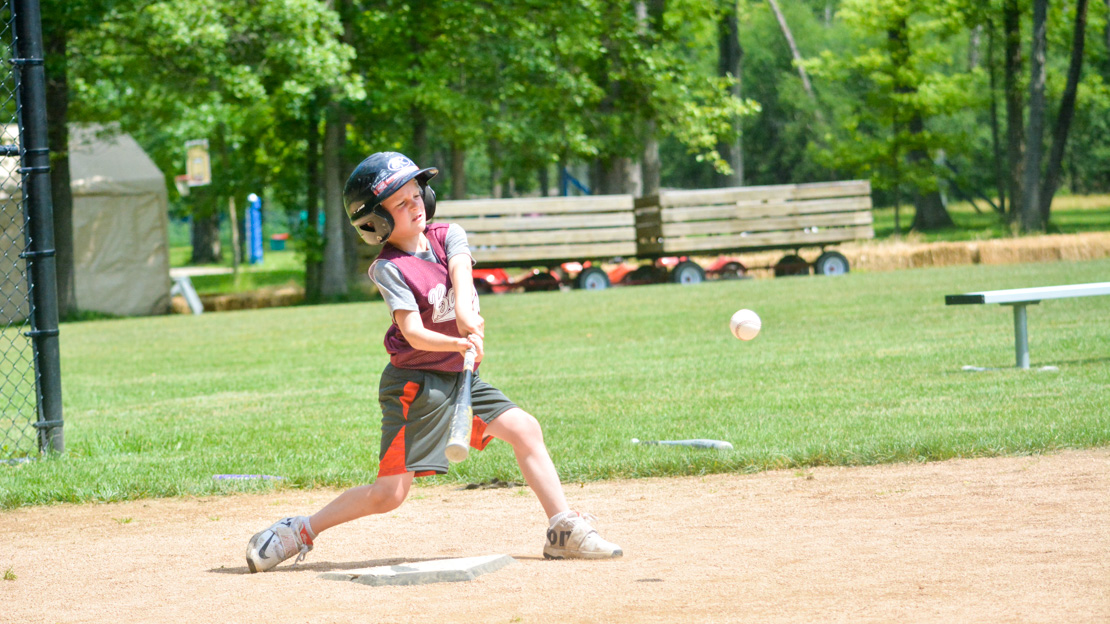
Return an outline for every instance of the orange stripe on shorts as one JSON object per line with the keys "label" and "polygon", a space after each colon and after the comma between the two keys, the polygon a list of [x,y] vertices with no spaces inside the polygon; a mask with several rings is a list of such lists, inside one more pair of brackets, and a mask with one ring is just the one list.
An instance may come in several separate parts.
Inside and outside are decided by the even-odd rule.
{"label": "orange stripe on shorts", "polygon": [[493,438],[490,436],[485,435],[487,424],[478,417],[474,415],[472,422],[471,438],[469,442],[470,446],[478,450],[483,450]]}
{"label": "orange stripe on shorts", "polygon": [[[379,464],[378,477],[401,474],[407,472],[405,452],[405,426],[401,426],[381,460]],[[407,382],[400,398],[403,417],[407,420],[409,409],[418,394],[420,387],[417,382]]]}
{"label": "orange stripe on shorts", "polygon": [[403,419],[407,420],[408,413],[411,405],[415,399],[419,391],[420,387],[418,383],[414,382],[406,382],[400,401],[402,406]]}
{"label": "orange stripe on shorts", "polygon": [[403,425],[399,430],[379,463],[378,477],[401,474],[407,472],[405,464],[405,428]]}

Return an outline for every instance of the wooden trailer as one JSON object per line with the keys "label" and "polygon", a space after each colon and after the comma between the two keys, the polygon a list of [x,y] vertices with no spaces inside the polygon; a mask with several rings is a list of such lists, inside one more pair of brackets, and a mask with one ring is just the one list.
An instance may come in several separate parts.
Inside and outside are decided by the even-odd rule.
{"label": "wooden trailer", "polygon": [[[824,275],[848,272],[848,260],[841,253],[825,250],[827,246],[852,240],[874,238],[869,180],[855,180],[791,185],[737,187],[705,190],[666,190],[656,195],[635,200],[637,257],[645,259],[682,256],[706,256],[773,249],[794,250],[773,266],[777,275],[793,275],[813,272]],[[674,281],[689,283],[705,280],[705,269],[687,259],[670,270]],[[816,246],[823,252],[812,265],[800,257],[799,249]],[[749,269],[723,258],[719,272],[729,273]]]}
{"label": "wooden trailer", "polygon": [[[476,279],[476,283],[483,291],[503,287],[523,287],[527,290],[557,289],[561,283],[571,282],[578,287],[592,289],[606,288],[609,284],[608,277],[599,265],[616,257],[633,257],[636,253],[636,231],[633,197],[629,195],[603,195],[599,196],[461,200],[438,202],[434,221],[458,223],[465,229],[475,263],[476,275],[489,280]],[[513,282],[500,268],[534,268],[533,273]],[[546,266],[546,271],[535,269]]]}
{"label": "wooden trailer", "polygon": [[[844,181],[810,184],[695,190],[666,190],[655,196],[635,199],[630,195],[459,200],[440,200],[433,220],[457,223],[465,229],[475,262],[475,284],[483,292],[503,292],[511,290],[552,290],[568,285],[588,289],[605,289],[613,283],[640,284],[670,281],[695,284],[707,277],[741,277],[748,268],[726,254],[773,249],[793,250],[774,266],[776,276],[809,273],[828,275],[849,271],[846,257],[825,247],[847,241],[873,237],[869,181]],[[800,257],[799,249],[819,247],[823,253],[811,264]],[[690,258],[719,256],[716,261],[703,267]],[[513,277],[505,269],[529,269]]]}

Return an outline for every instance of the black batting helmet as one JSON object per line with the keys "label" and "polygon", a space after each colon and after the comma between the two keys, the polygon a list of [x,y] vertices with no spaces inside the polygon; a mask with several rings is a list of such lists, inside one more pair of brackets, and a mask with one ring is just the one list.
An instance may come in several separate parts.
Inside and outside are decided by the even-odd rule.
{"label": "black batting helmet", "polygon": [[344,191],[344,201],[351,224],[357,229],[363,240],[372,245],[384,243],[390,235],[394,226],[393,218],[380,203],[396,192],[411,180],[416,179],[420,185],[425,207],[426,219],[430,221],[435,213],[435,193],[427,182],[439,172],[436,168],[418,168],[412,160],[399,152],[378,152],[369,156],[355,168],[346,183]]}

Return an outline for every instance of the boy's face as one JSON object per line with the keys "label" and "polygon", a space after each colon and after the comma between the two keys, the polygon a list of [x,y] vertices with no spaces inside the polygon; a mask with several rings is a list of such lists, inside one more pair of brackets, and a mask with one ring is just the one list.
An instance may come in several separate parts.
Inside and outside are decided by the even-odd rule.
{"label": "boy's face", "polygon": [[400,238],[411,237],[422,232],[425,227],[425,208],[419,183],[415,179],[409,181],[400,189],[382,202],[382,206],[394,218],[394,229],[390,236],[391,240],[395,237]]}

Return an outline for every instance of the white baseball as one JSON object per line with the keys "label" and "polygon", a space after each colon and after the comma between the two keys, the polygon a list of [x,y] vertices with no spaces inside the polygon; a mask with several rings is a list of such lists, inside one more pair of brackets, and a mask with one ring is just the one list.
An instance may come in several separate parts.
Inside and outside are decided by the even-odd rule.
{"label": "white baseball", "polygon": [[730,322],[730,328],[733,335],[737,338],[745,341],[754,339],[759,333],[761,328],[761,319],[754,311],[747,309],[741,309],[732,315]]}

